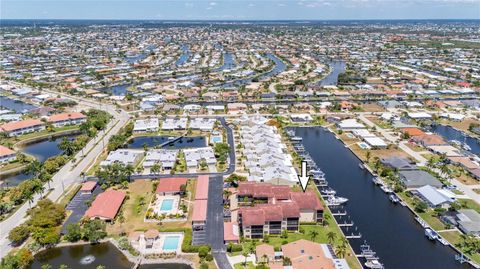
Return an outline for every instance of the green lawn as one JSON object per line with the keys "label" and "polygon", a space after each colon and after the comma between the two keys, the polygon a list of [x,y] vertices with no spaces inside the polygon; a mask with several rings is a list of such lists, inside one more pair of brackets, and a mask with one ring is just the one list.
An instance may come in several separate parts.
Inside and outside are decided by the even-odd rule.
{"label": "green lawn", "polygon": [[[463,250],[459,245],[459,244],[461,241],[461,232],[457,231],[450,231],[446,232],[440,232],[439,234],[443,237],[449,242],[457,247],[459,247],[463,252]],[[467,253],[463,253],[466,255],[471,259],[478,264],[479,262],[480,264],[480,253],[476,253],[472,255],[468,255]]]}
{"label": "green lawn", "polygon": [[463,208],[473,209],[480,213],[480,205],[473,200],[471,199],[458,199],[459,203],[461,204]]}

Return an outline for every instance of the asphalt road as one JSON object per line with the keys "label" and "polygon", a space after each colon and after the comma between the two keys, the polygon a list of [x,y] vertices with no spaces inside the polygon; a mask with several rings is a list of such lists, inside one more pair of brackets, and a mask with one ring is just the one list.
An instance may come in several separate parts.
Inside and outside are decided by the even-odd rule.
{"label": "asphalt road", "polygon": [[213,255],[217,264],[220,269],[231,269],[231,267],[226,256],[226,248],[224,244],[224,239],[223,202],[223,176],[216,176],[211,178],[210,176],[207,213],[206,232],[206,242],[211,246]]}
{"label": "asphalt road", "polygon": [[[91,161],[95,159],[103,151],[104,145],[107,145],[109,138],[116,133],[126,124],[130,117],[125,111],[117,111],[115,105],[103,104],[94,101],[81,99],[56,92],[48,91],[44,91],[49,93],[76,100],[81,105],[88,107],[105,110],[111,114],[113,118],[109,123],[105,131],[99,132],[96,137],[90,140],[84,148],[83,153],[87,155],[82,157],[82,152],[76,153],[75,159],[79,161],[76,166],[70,161],[66,164],[53,176],[51,184],[51,192],[45,197],[53,201],[58,200],[67,188],[73,183],[81,181],[80,174],[89,166]],[[12,215],[7,219],[0,223],[0,258],[8,254],[12,247],[7,237],[10,231],[15,227],[26,221],[27,217],[26,214],[30,206],[27,201]],[[35,195],[31,207],[35,206],[37,202],[41,199],[40,195]],[[48,184],[46,184],[44,189],[48,189]]]}

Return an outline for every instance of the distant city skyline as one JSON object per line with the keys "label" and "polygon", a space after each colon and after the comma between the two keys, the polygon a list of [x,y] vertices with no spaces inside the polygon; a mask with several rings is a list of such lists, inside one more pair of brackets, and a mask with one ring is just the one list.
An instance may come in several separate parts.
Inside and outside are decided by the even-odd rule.
{"label": "distant city skyline", "polygon": [[480,19],[480,0],[283,0],[279,1],[271,0],[198,0],[126,0],[120,1],[104,0],[0,0],[1,9],[0,14],[1,19],[82,19],[171,20],[328,20],[407,19]]}

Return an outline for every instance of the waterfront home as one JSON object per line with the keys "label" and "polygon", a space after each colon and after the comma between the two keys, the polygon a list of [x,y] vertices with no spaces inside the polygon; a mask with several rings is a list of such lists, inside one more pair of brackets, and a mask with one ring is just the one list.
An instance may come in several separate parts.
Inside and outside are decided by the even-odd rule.
{"label": "waterfront home", "polygon": [[86,122],[87,118],[84,114],[77,112],[67,112],[69,113],[65,113],[55,114],[49,117],[48,117],[47,121],[53,125],[55,127],[60,127],[70,125],[77,125]]}
{"label": "waterfront home", "polygon": [[384,140],[378,137],[374,136],[375,137],[367,137],[363,138],[364,142],[368,144],[371,148],[376,149],[382,149],[387,148],[388,145],[387,144]]}
{"label": "waterfront home", "polygon": [[263,238],[263,234],[280,234],[283,230],[296,231],[300,222],[322,222],[324,209],[317,194],[311,191],[303,192],[292,192],[288,186],[276,186],[268,183],[240,182],[236,199],[238,204],[241,206],[238,212],[238,218],[244,237],[251,238]]}
{"label": "waterfront home", "polygon": [[470,209],[460,209],[459,211],[458,209],[457,220],[458,227],[463,233],[467,234],[471,234],[476,236],[480,236],[480,215],[476,210]]}
{"label": "waterfront home", "polygon": [[10,137],[24,134],[29,133],[45,130],[45,124],[41,120],[35,119],[29,119],[25,120],[6,123],[2,125],[0,125],[0,131],[3,132],[7,133]]}
{"label": "waterfront home", "polygon": [[338,128],[339,128],[345,131],[357,129],[365,129],[365,126],[357,121],[356,119],[346,119],[337,123]]}
{"label": "waterfront home", "polygon": [[380,161],[383,165],[391,168],[397,170],[416,170],[418,169],[416,165],[412,164],[408,159],[394,156],[394,157],[381,158]]}
{"label": "waterfront home", "polygon": [[307,123],[313,121],[313,119],[311,115],[309,114],[291,114],[290,117],[293,123],[294,122],[298,122]]}
{"label": "waterfront home", "polygon": [[104,220],[109,222],[113,220],[117,214],[126,196],[124,192],[119,191],[110,189],[102,193],[100,193],[92,203],[89,209],[86,211],[85,216],[91,219],[99,219]]}
{"label": "waterfront home", "polygon": [[401,183],[408,189],[415,189],[428,185],[430,185],[436,188],[440,188],[442,187],[442,183],[437,179],[427,172],[422,170],[403,170],[399,172]]}
{"label": "waterfront home", "polygon": [[432,146],[436,146],[447,145],[448,143],[440,136],[433,134],[424,134],[426,135],[415,136],[411,139],[415,142],[425,147]]}
{"label": "waterfront home", "polygon": [[[198,168],[202,168],[206,169],[207,168],[212,171],[215,170],[216,158],[213,149],[210,147],[205,147],[201,148],[184,149],[183,151],[187,167],[193,171]],[[202,163],[206,165],[206,167],[202,167]]]}
{"label": "waterfront home", "polygon": [[150,118],[152,119],[148,119],[136,120],[134,124],[134,129],[132,130],[136,133],[145,132],[157,132],[159,129],[159,122],[158,118]]}
{"label": "waterfront home", "polygon": [[162,130],[185,130],[187,127],[187,123],[188,119],[183,117],[181,118],[166,118],[163,122],[162,126]]}
{"label": "waterfront home", "polygon": [[166,172],[170,171],[174,167],[179,151],[180,150],[172,149],[173,150],[167,149],[149,149],[151,150],[147,151],[145,159],[143,163],[143,167],[145,168],[149,168],[150,169],[156,164],[160,165],[161,169]]}
{"label": "waterfront home", "polygon": [[288,258],[291,262],[291,268],[294,269],[322,268],[323,269],[349,269],[350,267],[345,259],[339,259],[327,244],[319,244],[305,239],[301,239],[290,243],[282,245],[282,256]]}
{"label": "waterfront home", "polygon": [[143,150],[123,149],[118,149],[118,150],[110,152],[105,160],[100,163],[100,166],[104,166],[111,165],[115,163],[120,163],[126,165],[130,165],[135,166],[142,158],[144,153]]}
{"label": "waterfront home", "polygon": [[438,189],[429,185],[426,185],[415,190],[411,192],[418,197],[423,201],[430,207],[435,208],[448,208],[450,204],[456,201],[455,195],[451,192],[447,190],[443,189]]}
{"label": "waterfront home", "polygon": [[190,120],[189,128],[195,130],[208,131],[212,131],[215,125],[216,119],[214,118],[194,118]]}
{"label": "waterfront home", "polygon": [[15,160],[16,158],[16,152],[2,145],[0,145],[0,164],[5,163],[11,162]]}
{"label": "waterfront home", "polygon": [[234,222],[224,222],[224,243],[227,244],[232,243],[236,244],[240,242],[240,235],[238,223]]}
{"label": "waterfront home", "polygon": [[185,187],[189,179],[185,178],[162,178],[159,182],[156,189],[156,194],[161,196],[170,195],[181,195],[185,194]]}

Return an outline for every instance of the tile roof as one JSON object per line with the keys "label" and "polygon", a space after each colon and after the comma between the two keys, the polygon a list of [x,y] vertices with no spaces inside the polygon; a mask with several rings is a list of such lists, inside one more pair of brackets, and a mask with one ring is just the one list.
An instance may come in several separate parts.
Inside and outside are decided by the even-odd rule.
{"label": "tile roof", "polygon": [[55,122],[69,120],[83,119],[87,117],[83,114],[78,112],[65,112],[67,113],[62,113],[53,115],[48,118],[48,121],[51,122]]}
{"label": "tile roof", "polygon": [[44,124],[41,120],[35,119],[28,119],[26,120],[11,122],[7,123],[0,126],[0,130],[3,131],[8,132],[13,131],[24,128],[31,127]]}
{"label": "tile roof", "polygon": [[181,188],[182,185],[186,185],[188,180],[187,178],[164,178],[160,180],[156,190],[156,193],[170,192],[180,192]]}
{"label": "tile roof", "polygon": [[89,209],[86,211],[85,215],[91,218],[98,217],[108,219],[113,219],[116,215],[121,206],[126,195],[123,192],[114,190],[108,190],[99,194],[93,202]]}
{"label": "tile roof", "polygon": [[12,150],[4,146],[0,145],[0,157],[6,156],[10,155],[15,154],[15,151]]}

